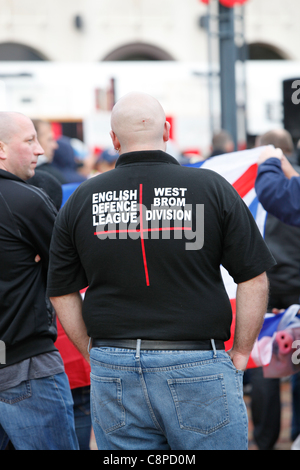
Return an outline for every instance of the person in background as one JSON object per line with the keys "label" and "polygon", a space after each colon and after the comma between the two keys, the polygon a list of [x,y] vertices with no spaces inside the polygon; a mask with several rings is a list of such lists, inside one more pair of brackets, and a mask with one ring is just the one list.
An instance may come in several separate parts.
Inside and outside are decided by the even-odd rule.
{"label": "person in background", "polygon": [[[299,167],[294,164],[295,160],[290,158],[288,148],[284,147],[287,156],[284,155],[282,149],[269,146],[260,155],[258,174],[256,182],[256,190],[259,200],[265,209],[276,218],[289,225],[291,229],[295,230],[300,227],[300,207],[299,203],[300,197],[300,174]],[[293,400],[292,440],[295,440],[300,433],[300,409],[299,404],[300,388],[299,375],[292,377]],[[283,240],[283,248],[285,251],[290,249],[289,240]],[[296,301],[295,295],[293,301],[299,304],[299,299]],[[297,277],[294,276],[290,281],[294,281]],[[298,259],[298,253],[295,258]],[[277,140],[274,144],[278,144]]]}
{"label": "person in background", "polygon": [[44,151],[43,155],[39,156],[36,171],[43,171],[49,173],[59,181],[61,185],[68,183],[64,177],[60,171],[52,165],[55,150],[59,147],[54,137],[51,125],[52,124],[48,122],[43,120],[38,119],[33,121],[37,134],[38,140]]}
{"label": "person in background", "polygon": [[65,179],[67,183],[81,183],[86,180],[86,177],[78,173],[78,167],[75,158],[75,153],[73,148],[70,142],[70,138],[63,136],[57,140],[58,146],[54,153],[53,159],[52,166],[60,171]]}
{"label": "person in background", "polygon": [[88,146],[81,140],[77,138],[70,138],[69,141],[74,151],[75,158],[75,162],[77,165],[77,169],[78,173],[87,179],[93,176],[93,171],[95,163],[98,157],[97,152],[95,155],[95,152],[90,150]]}
{"label": "person in background", "polygon": [[221,131],[215,134],[214,135],[212,139],[212,152],[210,156],[207,158],[212,158],[216,156],[222,155],[228,153],[234,152],[235,148],[235,146],[233,140],[231,136],[227,131],[221,130]]}
{"label": "person in background", "polygon": [[[268,214],[265,229],[265,240],[278,265],[268,271],[268,277],[270,284],[270,294],[268,312],[272,312],[275,309],[286,309],[292,305],[299,303],[300,295],[300,229],[286,225],[270,214]],[[252,385],[252,401],[251,405],[254,428],[254,438],[260,450],[269,450],[273,449],[280,435],[281,423],[280,379],[264,379],[262,368],[248,370],[248,375]],[[281,148],[289,160],[296,164],[293,141],[289,132],[283,129],[278,129],[267,132],[256,140],[256,146],[264,146],[273,145]],[[299,431],[294,438],[300,434],[300,428]]]}
{"label": "person in background", "polygon": [[50,173],[46,171],[37,171],[36,169],[35,175],[26,182],[31,185],[39,188],[43,190],[49,196],[58,212],[60,210],[62,202],[62,186],[60,182]]}
{"label": "person in background", "polygon": [[[56,319],[57,327],[57,338],[55,345],[59,352],[63,360],[65,371],[68,377],[74,403],[74,408],[75,428],[80,450],[90,450],[91,428],[90,395],[90,367],[76,348],[72,344],[65,333],[58,319]],[[44,190],[53,201],[57,210],[60,210],[62,202],[62,188],[58,180],[49,173],[44,171],[37,172],[27,183]]]}
{"label": "person in background", "polygon": [[292,165],[297,165],[298,163],[293,141],[291,134],[285,129],[274,129],[262,135],[257,137],[255,146],[258,147],[272,145],[276,148],[280,148],[284,154],[288,159]]}
{"label": "person in background", "polygon": [[58,336],[55,345],[61,354],[64,364],[66,373],[68,377],[74,403],[74,413],[76,434],[78,439],[79,447],[81,451],[90,450],[90,444],[92,427],[91,420],[90,393],[90,366],[77,349],[76,349],[67,336],[59,320],[57,320],[57,324]]}
{"label": "person in background", "polygon": [[[281,309],[285,309],[294,303],[298,303],[300,296],[300,232],[299,228],[288,226],[272,215],[268,214],[265,230],[265,240],[278,264],[268,272],[268,277],[270,281],[270,311],[274,308]],[[260,137],[260,146],[274,145],[275,148],[280,148],[292,166],[295,172],[300,172],[300,168],[297,164],[293,142],[292,138],[289,132],[283,129],[278,129],[267,133]]]}
{"label": "person in background", "polygon": [[111,149],[107,149],[102,152],[99,156],[95,164],[95,170],[96,172],[101,174],[114,169],[119,155],[113,148]]}
{"label": "person in background", "polygon": [[54,312],[46,293],[46,289],[50,242],[57,211],[52,202],[45,192],[25,182],[34,176],[38,157],[45,154],[37,139],[37,133],[31,120],[22,114],[0,112],[0,313],[0,339],[6,347],[6,363],[0,365],[0,449],[5,449],[9,439],[16,450],[78,450],[78,443],[74,423],[73,400],[62,359],[54,344],[57,336]]}

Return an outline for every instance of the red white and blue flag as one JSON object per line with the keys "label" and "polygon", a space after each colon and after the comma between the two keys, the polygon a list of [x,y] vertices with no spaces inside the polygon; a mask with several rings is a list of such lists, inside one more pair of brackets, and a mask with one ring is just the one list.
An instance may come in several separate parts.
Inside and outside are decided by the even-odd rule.
{"label": "red white and blue flag", "polygon": [[[255,219],[262,235],[264,236],[267,213],[259,202],[255,190],[255,184],[258,168],[258,160],[263,148],[256,148],[254,149],[231,153],[214,157],[204,161],[191,165],[187,165],[195,168],[208,169],[216,172],[226,179],[236,190],[244,201]],[[231,349],[233,342],[235,326],[236,300],[236,292],[237,286],[232,278],[222,266],[221,268],[224,284],[231,302],[233,314],[232,333],[231,339],[226,345],[227,350]],[[256,367],[256,364],[250,359],[248,367]]]}
{"label": "red white and blue flag", "polygon": [[[188,166],[196,168],[207,169],[214,171],[223,177],[234,187],[246,204],[254,217],[262,235],[264,236],[267,213],[259,202],[255,190],[255,184],[258,168],[257,162],[263,148],[255,148],[255,149],[231,153],[211,158],[203,162],[199,162]],[[225,286],[230,299],[234,301],[236,297],[236,286],[232,279],[223,268],[222,272]]]}
{"label": "red white and blue flag", "polygon": [[[300,344],[300,316],[299,311],[300,305],[292,307],[280,315],[266,315],[264,326],[256,343],[248,364],[248,368],[263,367],[266,377],[281,377],[295,373],[300,369],[300,349],[295,351]],[[214,157],[202,162],[187,166],[197,169],[208,169],[216,172],[226,179],[236,190],[247,205],[255,220],[263,237],[264,237],[267,214],[258,200],[255,190],[255,184],[258,168],[258,159],[263,149],[257,148],[251,150],[241,151]],[[233,320],[231,332],[231,339],[226,344],[226,350],[232,349],[235,328],[236,306],[236,291],[237,287],[232,278],[225,269],[221,266],[224,284],[231,302],[233,314]],[[75,185],[68,185],[64,187],[64,203],[79,184]]]}
{"label": "red white and blue flag", "polygon": [[[266,378],[279,378],[296,374],[300,369],[300,345],[300,305],[295,305],[278,315],[266,314],[264,325],[250,357],[248,368],[262,367]],[[255,184],[258,168],[257,162],[263,148],[257,148],[251,150],[222,155],[189,166],[196,168],[209,169],[214,171],[222,176],[235,188],[246,204],[254,217],[262,235],[264,238],[267,213],[259,202],[255,190]],[[227,350],[232,348],[235,328],[236,306],[236,285],[225,269],[221,268],[225,286],[231,302],[233,313],[233,320],[231,332],[231,339],[226,345]]]}

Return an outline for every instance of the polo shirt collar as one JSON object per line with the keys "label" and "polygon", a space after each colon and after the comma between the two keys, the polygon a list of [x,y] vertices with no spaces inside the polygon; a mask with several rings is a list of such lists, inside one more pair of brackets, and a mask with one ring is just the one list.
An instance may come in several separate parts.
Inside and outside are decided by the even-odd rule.
{"label": "polo shirt collar", "polygon": [[116,167],[135,164],[154,163],[162,163],[180,165],[176,159],[170,155],[160,150],[149,150],[145,151],[139,151],[122,154],[117,160]]}
{"label": "polo shirt collar", "polygon": [[26,182],[17,176],[5,170],[0,169],[0,178],[2,178],[17,181],[24,183],[26,183]]}

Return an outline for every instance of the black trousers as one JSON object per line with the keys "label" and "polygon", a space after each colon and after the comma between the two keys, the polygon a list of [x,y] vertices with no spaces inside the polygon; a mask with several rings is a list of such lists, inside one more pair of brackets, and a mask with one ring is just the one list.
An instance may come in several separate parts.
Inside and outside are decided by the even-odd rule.
{"label": "black trousers", "polygon": [[[280,379],[264,379],[262,368],[258,369],[251,369],[248,374],[249,380],[252,386],[251,399],[251,405],[252,417],[254,428],[254,439],[257,445],[260,450],[272,450],[279,438],[281,426],[281,410],[280,387]],[[299,303],[299,294],[285,296],[271,294],[269,305],[269,312],[274,308],[282,309],[286,309],[291,305]]]}

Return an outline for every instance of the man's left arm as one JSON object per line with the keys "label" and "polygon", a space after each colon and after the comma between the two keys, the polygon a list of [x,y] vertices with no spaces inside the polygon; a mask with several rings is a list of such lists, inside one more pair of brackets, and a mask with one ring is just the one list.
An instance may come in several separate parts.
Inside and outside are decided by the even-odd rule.
{"label": "man's left arm", "polygon": [[80,293],[75,293],[58,297],[51,297],[50,299],[58,317],[60,322],[64,329],[67,335],[71,341],[87,361],[88,362],[90,361],[88,349],[89,345],[89,339],[84,321],[82,315],[82,299]]}
{"label": "man's left arm", "polygon": [[240,370],[245,370],[255,342],[260,332],[263,325],[264,317],[267,311],[269,287],[268,280],[265,272],[255,278],[243,283],[239,283],[237,290],[236,304],[237,308],[236,315],[236,328],[233,348],[229,354],[236,368]]}

